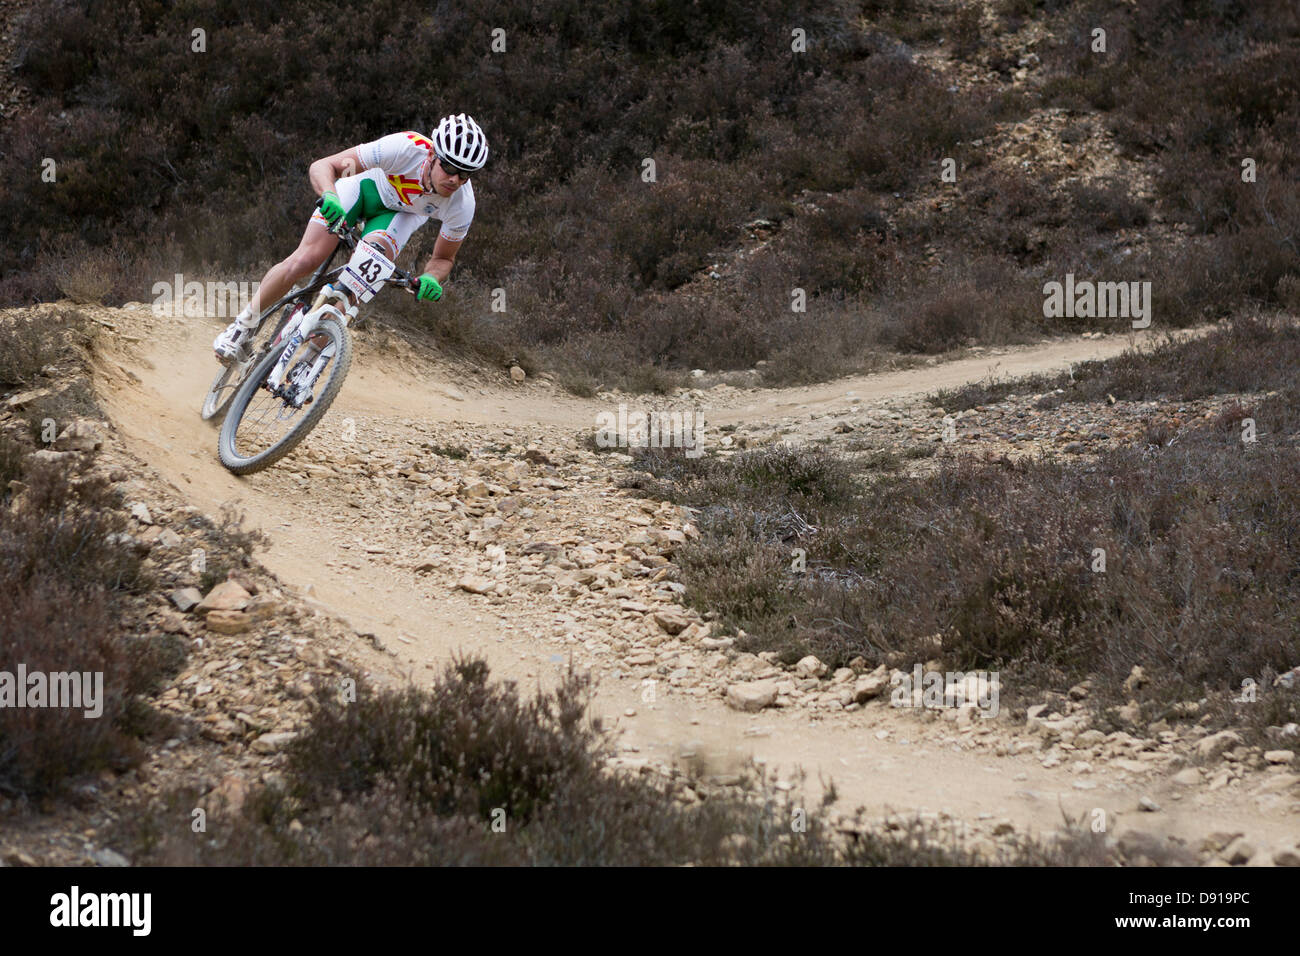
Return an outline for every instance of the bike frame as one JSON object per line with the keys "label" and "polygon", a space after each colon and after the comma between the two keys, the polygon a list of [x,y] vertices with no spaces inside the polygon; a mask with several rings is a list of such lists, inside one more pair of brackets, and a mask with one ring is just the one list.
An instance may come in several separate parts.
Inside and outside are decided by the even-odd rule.
{"label": "bike frame", "polygon": [[[328,285],[345,266],[329,271],[330,265],[341,248],[346,245],[349,250],[354,250],[363,237],[358,237],[352,229],[346,230],[335,228],[340,240],[304,288],[293,290],[274,304],[267,312],[268,316],[291,301],[317,290],[322,290],[309,309],[283,330],[280,337],[289,336],[280,358],[265,383],[273,391],[280,389],[284,382],[291,359],[303,341],[312,335],[321,322],[327,318],[335,318],[344,329],[358,313],[358,306],[347,292]],[[383,284],[399,284],[411,292],[413,277],[399,269],[394,269],[393,273]],[[313,381],[328,357],[323,354],[317,360],[310,377]]]}
{"label": "bike frame", "polygon": [[322,264],[313,274],[307,285],[300,289],[292,289],[278,300],[274,304],[263,311],[263,315],[269,317],[281,308],[302,295],[316,291],[325,285],[330,279],[329,269],[342,243],[340,242],[333,249]]}
{"label": "bike frame", "polygon": [[[299,289],[292,289],[273,304],[262,312],[267,317],[300,296],[317,291],[333,278],[334,272],[340,271],[343,267],[330,271],[330,266],[340,249],[345,245],[350,249],[354,248],[358,241],[363,241],[364,237],[357,237],[353,230],[340,231],[336,229],[330,231],[336,233],[341,238],[321,265],[313,274],[307,285]],[[385,281],[389,284],[399,284],[407,287],[408,291],[412,291],[409,285],[414,281],[412,276],[399,269],[394,271],[393,277]]]}

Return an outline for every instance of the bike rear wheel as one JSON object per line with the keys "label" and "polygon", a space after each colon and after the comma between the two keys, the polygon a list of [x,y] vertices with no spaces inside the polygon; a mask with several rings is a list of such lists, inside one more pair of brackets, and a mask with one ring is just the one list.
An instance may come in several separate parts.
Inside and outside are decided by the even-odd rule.
{"label": "bike rear wheel", "polygon": [[250,372],[262,357],[265,351],[285,326],[296,308],[306,309],[310,303],[308,295],[285,304],[269,336],[262,338],[261,329],[270,324],[270,309],[264,316],[255,333],[252,357],[244,362],[237,362],[219,368],[204,399],[200,412],[201,418],[205,421],[220,417],[227,412],[236,394]]}
{"label": "bike rear wheel", "polygon": [[221,367],[214,378],[206,395],[200,412],[201,418],[206,421],[218,417],[227,411],[246,373],[256,359],[250,359],[249,361]]}
{"label": "bike rear wheel", "polygon": [[[233,397],[219,436],[219,455],[224,466],[235,474],[244,475],[265,469],[286,455],[303,440],[325,414],[342,387],[352,360],[351,342],[346,328],[332,318],[319,323],[311,337],[300,344],[289,362],[286,386],[273,393],[267,385],[267,380],[283,353],[282,349],[271,349],[260,360]],[[320,353],[332,355],[312,383],[308,397],[301,401],[287,389],[295,369],[312,360],[312,342],[322,343],[327,338],[330,344],[320,346]]]}

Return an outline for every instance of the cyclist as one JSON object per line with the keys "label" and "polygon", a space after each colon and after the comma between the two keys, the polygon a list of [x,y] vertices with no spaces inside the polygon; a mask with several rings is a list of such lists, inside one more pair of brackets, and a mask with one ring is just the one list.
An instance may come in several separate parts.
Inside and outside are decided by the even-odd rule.
{"label": "cyclist", "polygon": [[350,225],[365,222],[365,239],[394,261],[412,234],[431,217],[442,221],[432,255],[419,279],[419,300],[437,300],[475,213],[475,198],[469,178],[484,166],[489,153],[484,132],[473,119],[462,113],[442,118],[430,138],[411,131],[392,134],[315,161],[309,169],[309,180],[322,201],[312,217],[296,250],[266,273],[251,301],[212,344],[219,362],[226,364],[251,358],[251,339],[263,302],[274,303],[299,280],[312,274],[333,251],[340,239],[328,230],[342,218]]}

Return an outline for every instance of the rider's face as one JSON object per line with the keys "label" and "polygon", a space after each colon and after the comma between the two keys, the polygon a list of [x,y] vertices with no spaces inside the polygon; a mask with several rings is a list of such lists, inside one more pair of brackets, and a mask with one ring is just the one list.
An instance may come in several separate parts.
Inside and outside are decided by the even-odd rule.
{"label": "rider's face", "polygon": [[438,195],[445,197],[453,194],[464,182],[468,181],[468,177],[462,178],[458,175],[449,175],[444,169],[440,159],[436,158],[431,168],[431,174],[432,184]]}

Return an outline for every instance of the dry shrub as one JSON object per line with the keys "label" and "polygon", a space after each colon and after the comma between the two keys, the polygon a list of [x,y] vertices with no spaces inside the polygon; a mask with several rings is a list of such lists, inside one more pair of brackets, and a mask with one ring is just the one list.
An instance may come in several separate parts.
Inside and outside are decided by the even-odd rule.
{"label": "dry shrub", "polygon": [[1130,196],[1128,187],[1123,181],[1113,178],[1106,178],[1087,184],[1074,184],[1070,192],[1078,216],[1098,231],[1109,231],[1145,225],[1149,220],[1149,211],[1145,203]]}
{"label": "dry shrub", "polygon": [[[1115,700],[1132,666],[1142,665],[1151,679],[1142,699],[1156,706],[1238,690],[1244,677],[1271,688],[1272,676],[1300,663],[1300,551],[1294,529],[1300,525],[1300,472],[1292,437],[1300,433],[1300,389],[1295,379],[1297,332],[1288,324],[1243,323],[1213,336],[1075,369],[1077,395],[1188,398],[1219,390],[1272,389],[1276,393],[1253,406],[1229,408],[1222,421],[1179,432],[1155,431],[1138,448],[1110,450],[1084,468],[1051,461],[986,464],[959,457],[926,478],[879,477],[853,494],[808,495],[786,452],[761,452],[727,461],[647,462],[654,475],[631,480],[649,493],[698,507],[702,537],[679,556],[689,602],[748,632],[745,650],[776,650],[785,660],[813,652],[833,667],[857,657],[902,667],[937,656],[930,635],[942,636],[941,660],[955,669],[1000,668],[1008,693],[1063,687],[1093,676],[1099,701]],[[1270,689],[1267,711],[1283,722],[1300,716],[1294,698]],[[1249,411],[1261,440],[1245,445],[1238,426]],[[790,570],[793,548],[806,550],[809,570],[800,576]],[[1040,381],[1009,383],[1000,394],[1039,391]],[[818,468],[829,475],[852,465],[819,457]],[[1108,554],[1105,574],[1092,571],[1097,547]],[[945,409],[963,404],[949,395]]]}
{"label": "dry shrub", "polygon": [[[174,865],[625,865],[976,865],[990,862],[1017,865],[1105,862],[1095,843],[1014,841],[989,860],[964,846],[953,831],[915,819],[900,829],[842,837],[831,826],[823,805],[804,805],[806,828],[791,840],[788,821],[801,796],[777,790],[775,777],[743,767],[739,785],[721,791],[690,775],[659,782],[655,776],[607,772],[601,736],[584,723],[582,685],[570,673],[557,690],[523,701],[512,684],[490,684],[485,663],[472,657],[450,664],[429,690],[373,690],[362,682],[356,703],[343,704],[322,692],[311,724],[292,747],[284,786],[256,787],[238,813],[215,812],[201,841],[189,830],[189,810],[212,799],[194,790],[174,791],[148,807],[129,808],[112,838],[139,862]],[[704,794],[685,803],[677,798],[688,789]]]}
{"label": "dry shrub", "polygon": [[32,386],[40,376],[43,369],[68,357],[70,348],[85,341],[88,322],[84,315],[76,310],[60,309],[40,316],[33,312],[19,312],[0,321],[0,386]]}
{"label": "dry shrub", "polygon": [[20,492],[0,513],[0,667],[14,674],[21,663],[30,671],[102,673],[102,716],[86,718],[81,710],[0,708],[0,789],[42,799],[65,791],[79,776],[105,768],[123,770],[141,757],[131,733],[148,725],[144,709],[133,705],[131,697],[157,687],[163,675],[178,670],[186,651],[169,639],[135,638],[124,634],[114,592],[148,584],[138,554],[119,537],[127,526],[117,498],[103,477],[70,471],[61,463],[33,462],[22,467]]}
{"label": "dry shrub", "polygon": [[886,306],[887,314],[881,334],[881,341],[901,351],[932,354],[979,343],[1003,343],[1021,340],[1042,322],[1040,289],[1025,278],[1009,277],[1004,266],[995,260],[981,260],[965,268],[955,268],[933,284],[897,297]]}
{"label": "dry shrub", "polygon": [[1287,321],[1270,320],[1259,316],[1244,316],[1199,338],[1169,333],[1148,349],[1127,350],[1112,359],[1079,363],[1068,373],[993,382],[982,382],[932,395],[932,402],[951,412],[997,402],[1009,394],[1048,393],[1039,403],[1042,408],[1069,402],[1094,402],[1106,400],[1108,396],[1131,401],[1162,399],[1172,401],[1193,400],[1217,393],[1244,392],[1292,387],[1294,370],[1300,361],[1300,331]]}
{"label": "dry shrub", "polygon": [[40,798],[59,792],[79,775],[107,767],[122,771],[140,756],[132,741],[123,734],[119,725],[124,701],[124,643],[102,594],[52,579],[37,578],[20,587],[0,587],[0,668],[17,678],[18,665],[24,665],[27,673],[75,673],[79,685],[82,672],[102,675],[102,716],[85,717],[85,709],[0,707],[0,790]]}

